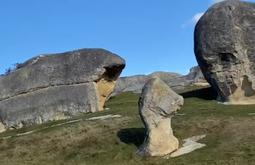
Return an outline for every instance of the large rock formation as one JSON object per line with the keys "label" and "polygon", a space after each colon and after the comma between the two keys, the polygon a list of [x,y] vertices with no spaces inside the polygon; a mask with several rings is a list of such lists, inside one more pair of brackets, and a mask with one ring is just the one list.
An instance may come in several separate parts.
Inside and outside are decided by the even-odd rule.
{"label": "large rock formation", "polygon": [[160,78],[170,87],[174,90],[182,90],[185,86],[192,85],[208,85],[208,84],[204,78],[202,73],[199,67],[197,66],[190,69],[190,73],[184,76],[176,73],[168,72],[155,72],[151,74],[147,75],[140,75],[125,77],[121,77],[117,80],[116,85],[113,92],[111,96],[117,95],[123,92],[128,92],[141,93],[143,87],[148,80],[155,76],[159,77]]}
{"label": "large rock formation", "polygon": [[179,143],[177,138],[173,134],[171,126],[171,118],[178,109],[182,106],[184,101],[182,96],[180,96],[170,89],[161,79],[157,78],[153,78],[147,82],[143,89],[139,102],[139,113],[142,120],[145,126],[146,130],[146,137],[144,142],[138,151],[138,154],[144,156],[163,156],[168,154],[178,149]]}
{"label": "large rock formation", "polygon": [[220,101],[232,104],[255,104],[255,23],[255,3],[241,2],[237,0],[226,0],[211,7],[202,17],[197,24],[195,30],[195,54],[200,67],[205,77],[214,89],[217,91]]}
{"label": "large rock formation", "polygon": [[94,112],[103,110],[104,103],[107,97],[113,90],[115,82],[125,65],[125,61],[118,56],[108,51],[101,49],[82,49],[59,54],[43,55],[31,59],[24,63],[19,65],[18,68],[7,75],[0,77],[0,123],[6,128],[18,128],[27,125],[65,118],[85,112]]}

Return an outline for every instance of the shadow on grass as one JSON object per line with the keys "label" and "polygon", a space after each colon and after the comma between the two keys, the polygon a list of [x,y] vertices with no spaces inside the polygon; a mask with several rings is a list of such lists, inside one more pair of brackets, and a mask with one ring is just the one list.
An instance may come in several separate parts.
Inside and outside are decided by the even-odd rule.
{"label": "shadow on grass", "polygon": [[143,142],[146,134],[146,132],[145,128],[128,128],[126,129],[122,129],[119,131],[118,131],[117,135],[122,142],[128,144],[133,144],[137,146],[135,147],[139,147]]}
{"label": "shadow on grass", "polygon": [[195,97],[207,100],[216,100],[217,98],[217,94],[212,87],[208,87],[210,88],[205,88],[192,91],[181,93],[181,95],[185,98]]}

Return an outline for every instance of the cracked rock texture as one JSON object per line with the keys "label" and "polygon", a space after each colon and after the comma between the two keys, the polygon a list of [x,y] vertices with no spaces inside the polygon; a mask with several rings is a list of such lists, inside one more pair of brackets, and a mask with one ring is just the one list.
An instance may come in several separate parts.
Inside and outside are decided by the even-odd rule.
{"label": "cracked rock texture", "polygon": [[56,120],[68,118],[80,114],[78,113],[94,112],[103,110],[104,103],[109,94],[111,93],[114,87],[116,80],[125,66],[125,61],[120,57],[108,51],[101,49],[82,49],[58,54],[43,55],[33,58],[22,64],[20,64],[18,68],[7,75],[0,77],[0,120],[5,129],[12,128],[19,128],[25,125],[29,125],[37,123],[42,123],[51,120]]}
{"label": "cracked rock texture", "polygon": [[214,89],[217,91],[219,100],[230,104],[255,104],[255,29],[255,3],[242,2],[237,0],[227,0],[216,4],[209,9],[201,18],[197,24],[195,30],[195,54],[200,67],[205,77]]}
{"label": "cracked rock texture", "polygon": [[139,102],[139,113],[142,120],[145,126],[146,130],[146,137],[143,144],[139,147],[138,154],[144,156],[163,156],[173,152],[178,149],[179,145],[178,139],[174,135],[171,126],[171,119],[175,112],[180,109],[184,102],[183,97],[177,94],[173,91],[159,78],[153,78],[147,82],[142,91]]}

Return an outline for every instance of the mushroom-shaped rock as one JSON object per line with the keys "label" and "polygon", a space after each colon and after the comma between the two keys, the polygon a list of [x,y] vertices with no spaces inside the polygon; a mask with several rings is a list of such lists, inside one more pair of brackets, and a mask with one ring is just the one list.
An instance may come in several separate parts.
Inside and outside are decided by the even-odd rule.
{"label": "mushroom-shaped rock", "polygon": [[40,123],[52,120],[56,120],[70,117],[86,112],[94,112],[103,110],[103,107],[106,99],[113,89],[115,84],[115,82],[125,65],[125,61],[120,57],[108,51],[101,49],[81,49],[79,50],[56,54],[43,55],[33,58],[22,64],[19,64],[15,70],[6,75],[0,77],[0,122],[7,128],[13,127],[15,128],[36,123]]}
{"label": "mushroom-shaped rock", "polygon": [[144,87],[141,95],[139,101],[139,113],[142,120],[145,126],[146,132],[146,136],[144,142],[140,147],[137,154],[144,156],[163,156],[168,154],[178,149],[179,145],[178,139],[174,135],[171,126],[171,119],[175,112],[180,109],[184,102],[183,97],[177,94],[166,85],[161,79],[157,78],[153,78],[147,82]]}
{"label": "mushroom-shaped rock", "polygon": [[214,5],[204,14],[196,25],[194,37],[195,37],[195,52],[198,63],[206,79],[217,92],[218,94],[219,101],[225,102],[231,104],[255,104],[255,29],[255,3],[243,2],[236,0],[227,0],[222,2],[221,2]]}

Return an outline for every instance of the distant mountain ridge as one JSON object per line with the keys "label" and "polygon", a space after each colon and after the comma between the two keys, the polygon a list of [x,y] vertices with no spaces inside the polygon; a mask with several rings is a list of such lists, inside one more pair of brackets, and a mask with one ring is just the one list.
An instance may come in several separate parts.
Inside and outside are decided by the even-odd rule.
{"label": "distant mountain ridge", "polygon": [[128,92],[141,93],[141,91],[146,82],[151,78],[155,76],[159,77],[160,78],[174,90],[184,89],[183,88],[188,85],[206,85],[207,83],[199,67],[197,66],[191,68],[189,73],[186,75],[182,75],[177,73],[171,72],[156,71],[148,75],[137,75],[124,77],[120,77],[117,81],[113,92],[110,96],[114,96],[119,94],[123,92]]}

